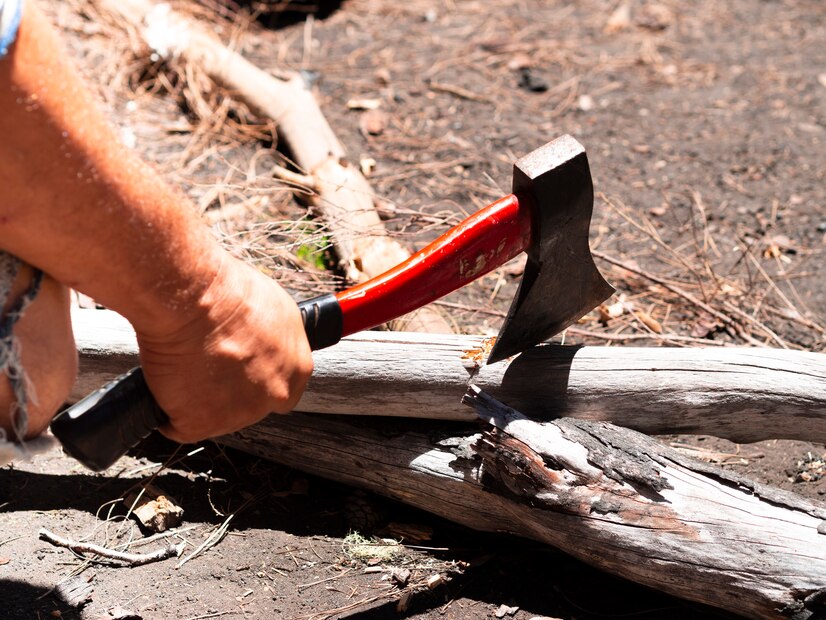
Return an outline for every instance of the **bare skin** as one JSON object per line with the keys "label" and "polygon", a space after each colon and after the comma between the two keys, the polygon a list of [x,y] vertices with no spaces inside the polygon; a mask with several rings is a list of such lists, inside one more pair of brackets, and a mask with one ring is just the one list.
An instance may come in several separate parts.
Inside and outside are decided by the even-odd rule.
{"label": "bare skin", "polygon": [[[171,421],[161,432],[178,441],[188,442],[224,434],[256,422],[270,412],[288,412],[300,397],[312,369],[312,360],[296,304],[276,283],[226,253],[202,224],[184,195],[164,183],[150,167],[121,145],[74,69],[67,63],[55,32],[33,4],[27,2],[18,37],[8,56],[0,61],[0,247],[49,274],[52,280],[30,308],[18,329],[27,370],[34,382],[40,404],[31,414],[29,437],[44,429],[54,412],[54,403],[65,397],[75,372],[67,310],[67,287],[77,289],[127,317],[136,329],[146,381]],[[8,395],[0,391],[0,425],[9,430]],[[39,370],[51,350],[48,373]]]}
{"label": "bare skin", "polygon": [[[43,280],[37,297],[14,327],[14,332],[21,343],[22,363],[35,390],[28,403],[29,419],[28,437],[32,437],[41,432],[56,411],[64,401],[72,386],[77,366],[77,356],[72,335],[69,308],[69,290],[47,275]],[[29,265],[22,265],[3,309],[4,313],[29,288],[34,271]],[[0,380],[0,412],[7,415],[15,399],[8,380]],[[11,437],[8,418],[0,416],[7,434]]]}

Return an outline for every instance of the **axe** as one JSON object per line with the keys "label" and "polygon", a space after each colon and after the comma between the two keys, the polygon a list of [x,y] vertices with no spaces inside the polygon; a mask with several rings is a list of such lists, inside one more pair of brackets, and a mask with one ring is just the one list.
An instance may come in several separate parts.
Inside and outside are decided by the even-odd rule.
{"label": "axe", "polygon": [[[554,336],[610,296],[615,291],[601,276],[591,256],[588,238],[593,205],[593,187],[585,149],[574,138],[565,135],[520,158],[514,165],[512,193],[485,207],[394,268],[366,282],[334,294],[327,294],[298,303],[312,350],[333,346],[343,337],[374,327],[414,310],[469,283],[525,251],[529,257],[514,299],[486,363],[503,360]],[[108,383],[57,415],[50,426],[68,454],[96,472],[107,468],[152,431],[168,420],[149,390],[139,367]]]}

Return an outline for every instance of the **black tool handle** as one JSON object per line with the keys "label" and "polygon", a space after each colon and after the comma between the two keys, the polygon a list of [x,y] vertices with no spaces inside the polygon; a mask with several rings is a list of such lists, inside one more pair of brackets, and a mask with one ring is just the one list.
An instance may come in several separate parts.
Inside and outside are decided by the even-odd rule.
{"label": "black tool handle", "polygon": [[[148,388],[141,368],[135,368],[113,380],[60,413],[51,421],[51,429],[68,454],[90,469],[100,471],[106,469],[153,431],[167,422],[168,418]],[[298,303],[310,347],[314,350],[329,347],[338,342],[342,333],[342,312],[335,295],[329,294]]]}
{"label": "black tool handle", "polygon": [[51,429],[67,453],[87,467],[95,471],[101,471],[109,467],[154,430],[169,420],[147,387],[142,370],[139,366],[116,378],[60,413],[51,421]]}
{"label": "black tool handle", "polygon": [[305,330],[311,349],[315,351],[334,345],[341,339],[343,331],[343,316],[340,304],[334,294],[326,294],[298,303]]}

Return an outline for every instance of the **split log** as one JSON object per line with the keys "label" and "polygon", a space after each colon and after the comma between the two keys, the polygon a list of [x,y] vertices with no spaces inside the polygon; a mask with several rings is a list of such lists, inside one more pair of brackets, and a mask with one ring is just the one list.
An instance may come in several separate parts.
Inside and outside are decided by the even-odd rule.
{"label": "split log", "polygon": [[[706,434],[746,443],[773,438],[826,442],[826,354],[757,348],[664,348],[541,346],[504,362],[486,366],[483,361],[490,339],[472,336],[379,332],[367,332],[347,338],[332,348],[314,353],[315,372],[297,410],[320,413],[472,420],[475,414],[459,403],[468,385],[473,384],[535,419],[546,420],[562,416],[608,421],[649,434]],[[80,355],[80,376],[73,395],[76,399],[138,363],[134,333],[127,322],[113,313],[96,310],[76,310],[73,319]]]}
{"label": "split log", "polygon": [[[175,12],[167,3],[155,3],[148,0],[98,0],[101,7],[135,29],[155,53],[168,60],[181,58],[198,66],[216,82],[226,87],[258,113],[276,123],[279,137],[290,151],[292,159],[311,181],[309,200],[329,227],[332,243],[346,275],[352,281],[363,281],[385,272],[411,256],[406,248],[388,235],[375,207],[373,190],[357,167],[347,161],[346,152],[324,116],[310,89],[298,73],[284,72],[277,78],[248,61],[239,53],[227,47],[195,21]],[[409,331],[452,332],[449,323],[438,311],[429,308],[404,318],[399,324]]]}
{"label": "split log", "polygon": [[605,423],[570,419],[539,423],[507,408],[480,392],[469,399],[490,426],[478,433],[464,425],[420,421],[310,415],[273,416],[220,442],[323,477],[372,490],[478,530],[510,533],[553,545],[588,563],[637,582],[689,600],[701,602],[751,618],[821,619],[826,609],[826,511],[792,494],[767,488],[713,466],[695,462],[641,434]]}

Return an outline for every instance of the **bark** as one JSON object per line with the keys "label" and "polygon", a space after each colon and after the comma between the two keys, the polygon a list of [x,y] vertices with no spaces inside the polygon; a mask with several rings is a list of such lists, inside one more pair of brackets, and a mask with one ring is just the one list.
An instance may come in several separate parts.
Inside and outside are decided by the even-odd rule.
{"label": "bark", "polygon": [[[472,420],[476,416],[460,402],[469,384],[474,384],[534,419],[547,420],[562,416],[608,421],[649,434],[707,434],[743,443],[773,438],[826,442],[826,354],[755,348],[662,348],[542,346],[506,361],[486,366],[483,359],[490,342],[482,337],[382,332],[368,332],[347,338],[332,348],[315,352],[315,372],[297,410],[320,413]],[[77,398],[138,363],[132,328],[121,318],[104,311],[75,311],[74,322],[80,353],[80,377],[73,396]]]}
{"label": "bark", "polygon": [[[282,77],[278,78],[251,63],[240,54],[226,46],[197,23],[173,11],[168,4],[141,0],[98,0],[101,7],[132,27],[157,54],[168,60],[180,58],[199,66],[216,82],[226,87],[258,113],[276,123],[279,138],[289,150],[293,162],[313,181],[309,198],[316,211],[328,225],[333,245],[346,276],[353,281],[363,281],[385,272],[410,256],[406,248],[388,235],[375,207],[373,191],[357,167],[348,161],[343,147],[324,116],[312,92],[299,74],[282,72]],[[399,325],[410,331],[452,332],[446,319],[434,309],[429,308],[406,317]]]}
{"label": "bark", "polygon": [[220,442],[318,475],[371,490],[478,530],[510,533],[553,545],[590,564],[653,588],[752,618],[821,619],[826,611],[826,511],[796,496],[762,486],[715,467],[693,461],[643,435],[602,422],[568,419],[545,423],[533,421],[479,392],[468,397],[485,423],[480,433],[466,424],[303,414],[272,417]]}

